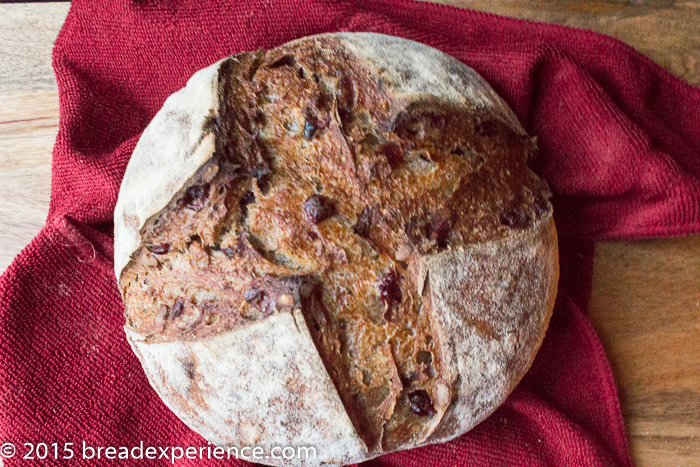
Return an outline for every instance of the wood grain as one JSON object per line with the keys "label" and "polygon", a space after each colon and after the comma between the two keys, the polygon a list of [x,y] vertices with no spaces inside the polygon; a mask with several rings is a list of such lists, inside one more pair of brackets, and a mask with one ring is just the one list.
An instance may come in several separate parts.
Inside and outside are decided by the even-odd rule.
{"label": "wood grain", "polygon": [[700,1],[610,1],[504,0],[499,1],[477,0],[434,0],[440,3],[503,15],[516,18],[552,23],[595,31],[612,36],[630,45],[678,77],[694,85],[700,85]]}
{"label": "wood grain", "polygon": [[[51,56],[53,44],[69,10],[70,3],[26,4],[0,4],[0,95],[17,91],[21,92],[50,90],[56,92],[56,83],[51,62]],[[22,111],[22,108],[12,108],[4,106],[6,112],[11,110]],[[26,111],[31,112],[31,106]]]}
{"label": "wood grain", "polygon": [[47,4],[0,4],[0,272],[4,271],[13,259],[31,240],[42,227],[48,212],[50,189],[51,152],[58,130],[58,100],[56,83],[51,63],[51,54],[54,41],[68,13],[69,3]]}
{"label": "wood grain", "polygon": [[[590,316],[607,352],[618,386],[633,458],[638,466],[700,466],[700,236],[682,238],[628,242],[598,243],[595,252]],[[47,214],[50,186],[50,155],[58,129],[58,103],[56,87],[50,63],[51,47],[69,8],[69,3],[0,5],[0,273],[40,229]],[[561,2],[538,0],[487,1],[483,0],[445,0],[441,2],[509,16],[581,27],[615,36],[636,48],[676,75],[691,83],[700,84],[700,3],[671,1],[605,1]]]}
{"label": "wood grain", "polygon": [[6,268],[20,249],[30,242],[43,225],[47,216],[50,197],[51,173],[51,152],[58,130],[58,102],[56,90],[36,90],[36,91],[4,93],[0,94],[0,174],[0,263],[0,272]]}
{"label": "wood grain", "polygon": [[637,465],[700,466],[700,235],[691,237],[627,242],[607,242],[596,245],[589,315],[606,351],[616,381],[633,457]]}

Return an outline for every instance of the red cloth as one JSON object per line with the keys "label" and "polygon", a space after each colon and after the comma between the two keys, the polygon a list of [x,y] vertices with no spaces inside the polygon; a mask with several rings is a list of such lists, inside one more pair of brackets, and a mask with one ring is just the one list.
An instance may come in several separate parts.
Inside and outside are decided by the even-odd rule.
{"label": "red cloth", "polygon": [[[59,458],[64,442],[74,442],[75,458],[69,461],[6,460],[6,465],[82,465],[82,442],[90,446],[201,446],[207,443],[178,420],[155,395],[125,340],[123,310],[112,269],[112,216],[121,179],[137,138],[169,94],[181,88],[192,73],[222,57],[242,51],[272,47],[297,37],[329,31],[373,31],[401,36],[429,44],[465,62],[484,76],[510,105],[530,134],[537,135],[541,151],[534,168],[548,181],[554,193],[555,218],[561,239],[562,280],[549,332],[530,372],[503,406],[471,432],[451,442],[389,455],[367,463],[380,466],[519,465],[627,466],[631,464],[616,389],[603,350],[585,314],[593,240],[666,236],[700,233],[700,90],[685,84],[619,41],[589,32],[510,19],[438,5],[405,1],[258,0],[245,2],[119,1],[110,3],[75,1],[55,45],[54,60],[60,95],[60,129],[53,155],[52,199],[47,224],[0,278],[0,443],[13,442],[24,455],[23,443],[59,443]],[[180,465],[209,465],[215,462],[191,460]],[[167,465],[161,462],[133,461],[133,465]]]}

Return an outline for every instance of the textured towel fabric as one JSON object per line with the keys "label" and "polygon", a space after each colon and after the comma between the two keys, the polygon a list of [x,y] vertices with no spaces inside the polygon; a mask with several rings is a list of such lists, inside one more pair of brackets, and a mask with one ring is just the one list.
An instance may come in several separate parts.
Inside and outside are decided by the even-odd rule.
{"label": "textured towel fabric", "polygon": [[[541,152],[533,168],[548,181],[554,193],[555,218],[560,235],[562,280],[550,328],[532,369],[503,406],[471,432],[451,442],[384,456],[367,464],[386,466],[538,466],[543,465],[610,466],[631,465],[616,389],[603,350],[585,314],[592,242],[599,239],[653,237],[700,232],[700,91],[676,79],[620,42],[592,33],[417,2],[389,1],[271,0],[192,2],[172,0],[165,2],[119,0],[111,3],[75,1],[55,45],[54,60],[60,95],[60,130],[54,151],[51,206],[46,226],[0,279],[0,443],[13,442],[24,455],[23,443],[59,443],[44,460],[6,459],[6,465],[132,465],[167,465],[169,461],[106,461],[82,461],[98,446],[204,446],[208,443],[181,423],[156,396],[124,338],[122,306],[112,271],[112,217],[121,178],[138,137],[169,94],[181,88],[192,73],[225,56],[242,51],[273,47],[297,37],[331,31],[371,31],[396,35],[423,42],[455,56],[482,74],[511,106],[530,134],[537,135]],[[177,465],[211,465],[224,461],[181,460]],[[62,443],[72,443],[73,460],[49,460],[69,456]]]}

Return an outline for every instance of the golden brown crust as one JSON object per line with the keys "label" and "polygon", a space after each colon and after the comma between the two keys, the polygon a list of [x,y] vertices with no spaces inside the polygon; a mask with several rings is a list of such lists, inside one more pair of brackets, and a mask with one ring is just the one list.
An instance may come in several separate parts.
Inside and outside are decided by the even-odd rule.
{"label": "golden brown crust", "polygon": [[[455,102],[432,95],[401,94],[392,75],[357,53],[357,45],[338,37],[324,36],[224,60],[219,67],[219,114],[208,122],[205,131],[215,134],[215,153],[139,232],[141,244],[119,277],[126,308],[127,329],[152,344],[206,340],[279,314],[300,310],[319,354],[353,424],[372,456],[462,434],[494,409],[493,403],[473,410],[475,396],[502,400],[527,368],[546,328],[554,293],[556,243],[547,186],[527,166],[537,147],[505,111]],[[482,387],[466,382],[465,343],[481,343],[483,358],[505,360],[489,367]],[[493,292],[506,290],[524,300],[522,304],[499,302]],[[471,269],[481,275],[470,284],[462,273]],[[487,392],[480,396],[468,392],[475,388]],[[509,338],[524,327],[528,333]],[[475,306],[461,309],[462,300]]]}

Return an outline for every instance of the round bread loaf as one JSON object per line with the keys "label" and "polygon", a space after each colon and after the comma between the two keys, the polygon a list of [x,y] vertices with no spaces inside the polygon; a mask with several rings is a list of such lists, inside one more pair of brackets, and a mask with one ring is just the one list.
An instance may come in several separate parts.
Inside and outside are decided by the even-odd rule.
{"label": "round bread loaf", "polygon": [[542,341],[552,311],[558,279],[557,239],[547,185],[526,166],[537,148],[506,104],[474,70],[437,50],[405,39],[368,33],[344,33],[308,37],[271,49],[228,57],[194,74],[185,88],[169,97],[139,140],[126,171],[115,212],[115,271],[126,309],[126,336],[158,395],[180,419],[211,442],[221,446],[314,447],[314,459],[261,459],[273,465],[338,465],[361,461],[389,452],[445,441],[465,433],[493,412],[527,371]]}

